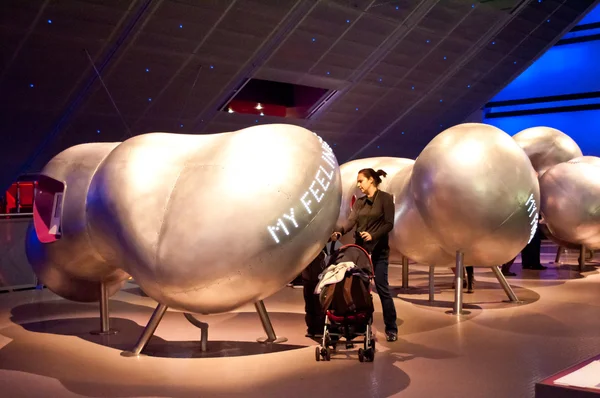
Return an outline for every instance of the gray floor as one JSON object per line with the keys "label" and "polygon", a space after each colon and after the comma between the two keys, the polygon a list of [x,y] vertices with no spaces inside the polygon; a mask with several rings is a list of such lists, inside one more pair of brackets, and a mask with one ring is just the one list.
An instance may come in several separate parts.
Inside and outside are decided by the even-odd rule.
{"label": "gray floor", "polygon": [[[209,323],[209,352],[203,356],[198,345],[199,332],[178,312],[168,311],[143,357],[121,358],[120,352],[135,343],[156,305],[152,300],[142,296],[135,285],[130,284],[110,300],[112,326],[120,330],[118,335],[106,338],[89,335],[89,331],[98,328],[97,305],[67,302],[46,291],[25,291],[0,295],[0,397],[224,397],[233,396],[256,397],[532,397],[535,382],[573,364],[600,353],[600,274],[590,265],[581,276],[575,269],[577,253],[568,253],[562,265],[551,264],[547,271],[522,271],[518,262],[512,267],[519,275],[508,280],[524,303],[520,305],[505,303],[506,297],[489,269],[476,269],[476,292],[465,296],[466,308],[472,313],[459,319],[444,313],[452,306],[451,273],[446,267],[436,270],[436,304],[428,305],[426,292],[427,268],[422,266],[411,266],[410,282],[415,288],[395,299],[399,318],[399,341],[389,344],[379,331],[375,363],[359,363],[355,351],[347,354],[342,351],[329,362],[314,362],[314,341],[304,337],[302,290],[286,288],[266,301],[276,332],[290,340],[283,345],[263,346],[254,342],[263,332],[252,305],[230,314],[199,317]],[[390,284],[397,287],[401,286],[401,268],[393,265],[390,269]],[[375,296],[376,310],[375,328],[383,329],[379,301]],[[548,263],[555,258],[548,247],[542,261]]]}

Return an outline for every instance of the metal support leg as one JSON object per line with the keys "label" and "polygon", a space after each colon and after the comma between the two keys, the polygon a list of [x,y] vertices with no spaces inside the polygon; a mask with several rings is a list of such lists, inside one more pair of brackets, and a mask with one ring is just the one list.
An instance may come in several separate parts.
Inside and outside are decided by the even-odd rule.
{"label": "metal support leg", "polygon": [[91,334],[98,335],[111,335],[119,333],[114,329],[110,329],[109,308],[109,301],[107,289],[105,284],[101,282],[100,287],[100,296],[101,296],[99,305],[100,309],[100,325],[101,327],[99,331],[92,331]]}
{"label": "metal support leg", "polygon": [[429,301],[432,302],[434,301],[435,288],[434,283],[434,272],[435,268],[432,264],[429,267]]}
{"label": "metal support leg", "polygon": [[139,356],[141,352],[146,346],[154,333],[158,325],[162,319],[168,307],[163,304],[158,304],[141,336],[132,350],[122,352],[121,355],[127,357]]}
{"label": "metal support leg", "polygon": [[453,310],[445,312],[454,315],[459,315],[468,314],[471,312],[463,310],[463,296],[462,287],[463,283],[464,261],[464,254],[460,251],[456,251],[456,264],[455,287],[455,297],[454,301]]}
{"label": "metal support leg", "polygon": [[517,297],[513,290],[502,273],[499,266],[493,266],[492,270],[498,280],[508,297],[511,302],[516,303],[523,303]]}
{"label": "metal support leg", "polygon": [[558,246],[554,263],[557,264],[559,264],[563,250],[563,248],[562,246]]}
{"label": "metal support leg", "polygon": [[263,337],[256,340],[259,342],[262,343],[282,343],[287,341],[288,339],[284,337],[277,337],[275,333],[268,314],[263,301],[261,300],[257,302],[256,301],[255,306],[258,313],[267,337]]}
{"label": "metal support leg", "polygon": [[409,279],[408,258],[404,256],[402,256],[402,288],[406,290],[409,288]]}
{"label": "metal support leg", "polygon": [[582,272],[585,266],[585,260],[586,250],[584,245],[581,245],[580,248],[579,267],[579,272]]}
{"label": "metal support leg", "polygon": [[201,348],[202,352],[207,352],[208,330],[209,324],[196,319],[193,315],[188,313],[184,313],[185,318],[193,325],[201,330],[201,339],[200,337],[201,344]]}

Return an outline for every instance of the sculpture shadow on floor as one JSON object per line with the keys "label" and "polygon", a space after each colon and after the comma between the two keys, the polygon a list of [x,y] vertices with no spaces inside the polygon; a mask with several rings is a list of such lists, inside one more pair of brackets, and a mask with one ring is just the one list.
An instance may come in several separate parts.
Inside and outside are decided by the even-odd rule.
{"label": "sculpture shadow on floor", "polygon": [[[60,301],[56,302],[23,305],[13,308],[11,320],[30,332],[54,334],[68,336],[75,336],[89,342],[122,351],[131,349],[145,328],[130,320],[114,316],[110,317],[110,327],[119,331],[114,335],[94,335],[89,332],[100,329],[100,321],[98,317],[59,317],[80,313],[85,309],[86,315],[91,311],[98,311],[97,305],[91,304],[83,304]],[[200,337],[199,329],[197,333],[198,340],[180,341],[167,341],[155,335],[151,338],[141,355],[166,358],[201,358],[247,356],[278,352],[304,348],[304,345],[281,344],[263,344],[252,341],[211,341],[209,331],[209,339],[206,352],[201,352]],[[135,305],[119,301],[111,300],[110,305],[114,313],[125,311],[142,311],[150,317],[152,310],[147,307]],[[183,314],[176,312],[168,312],[163,319],[162,323],[167,324],[174,321],[180,324]],[[24,321],[37,313],[43,313],[45,317],[59,318],[29,322]],[[194,330],[194,326],[186,322],[186,326]],[[256,315],[257,325],[259,321]]]}
{"label": "sculpture shadow on floor", "polygon": [[[122,397],[153,396],[194,397],[202,396],[229,397],[243,395],[248,397],[267,396],[297,397],[330,395],[335,396],[370,395],[374,370],[379,379],[387,381],[377,385],[377,396],[391,396],[405,390],[411,384],[408,375],[394,364],[399,360],[388,351],[377,354],[374,365],[347,362],[349,366],[335,366],[331,363],[315,363],[313,347],[286,345],[262,345],[250,342],[209,341],[210,356],[230,357],[227,367],[217,357],[184,362],[163,358],[198,358],[202,357],[198,341],[166,341],[158,337],[152,339],[145,353],[160,357],[138,361],[122,357],[116,352],[83,347],[79,344],[73,347],[60,336],[72,336],[117,350],[130,348],[140,335],[142,327],[133,321],[121,316],[135,310],[137,318],[149,318],[152,308],[111,300],[110,306],[113,311],[111,327],[120,330],[119,334],[112,336],[93,336],[89,332],[98,328],[97,304],[80,304],[61,301],[30,304],[14,307],[11,321],[18,323],[0,331],[10,342],[0,349],[0,368],[57,380],[70,392],[91,397],[117,396]],[[253,355],[254,367],[265,367],[266,376],[251,380],[253,372],[240,371],[251,364],[238,355],[250,355],[273,351],[273,355]],[[179,312],[168,312],[163,321],[171,327],[185,324],[192,328]],[[413,357],[431,354],[426,348],[408,345],[399,347]],[[298,351],[293,362],[273,356],[279,350]],[[290,318],[283,317],[283,323],[293,321],[295,327],[303,326],[302,313]],[[43,386],[34,382],[29,388],[30,393],[43,395]],[[235,316],[221,323],[220,327],[229,330],[232,322],[238,322]],[[148,378],[148,372],[156,372],[157,360],[163,361],[160,366],[165,371]],[[212,367],[226,370],[220,378],[210,371]],[[250,383],[253,387],[242,392],[241,387]],[[433,354],[437,356],[448,357],[449,353]],[[35,351],[35,361],[31,356]],[[260,353],[257,347],[263,347]]]}
{"label": "sculpture shadow on floor", "polygon": [[[508,297],[498,282],[494,281],[485,281],[476,279],[474,286],[474,293],[469,294],[463,289],[463,308],[467,310],[477,310],[499,308],[505,308],[510,306],[531,304],[539,300],[541,296],[536,292],[527,288],[513,284],[510,285],[521,303],[512,303],[508,301]],[[438,308],[453,308],[454,298],[454,291],[451,280],[447,283],[439,282],[436,287],[436,293],[434,302],[429,301],[428,298],[412,297],[413,295],[400,293],[399,297],[405,301],[417,305]],[[428,294],[428,286],[423,287],[423,295]]]}

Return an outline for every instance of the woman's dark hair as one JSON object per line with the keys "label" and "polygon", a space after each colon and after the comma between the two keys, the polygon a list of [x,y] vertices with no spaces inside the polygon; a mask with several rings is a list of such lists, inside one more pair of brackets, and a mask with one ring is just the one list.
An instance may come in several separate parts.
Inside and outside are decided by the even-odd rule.
{"label": "woman's dark hair", "polygon": [[373,178],[375,186],[378,186],[382,181],[381,177],[386,177],[387,175],[388,174],[384,171],[380,169],[376,171],[374,169],[370,168],[366,168],[359,171],[358,174],[363,174],[367,179],[369,178]]}

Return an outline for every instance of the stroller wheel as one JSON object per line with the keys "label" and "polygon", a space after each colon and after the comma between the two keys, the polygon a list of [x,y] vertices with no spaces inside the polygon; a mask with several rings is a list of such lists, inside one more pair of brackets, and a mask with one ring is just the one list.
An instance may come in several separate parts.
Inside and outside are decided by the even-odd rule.
{"label": "stroller wheel", "polygon": [[364,351],[361,347],[358,351],[358,358],[360,362],[364,362],[365,358]]}
{"label": "stroller wheel", "polygon": [[317,362],[319,362],[321,358],[321,356],[320,347],[316,347],[315,350],[315,358]]}
{"label": "stroller wheel", "polygon": [[373,362],[375,354],[375,352],[373,348],[369,348],[371,349],[366,350],[364,354],[365,358],[367,361],[368,362]]}
{"label": "stroller wheel", "polygon": [[331,357],[331,351],[330,347],[327,347],[325,350],[325,356],[324,356],[326,361],[330,361]]}

